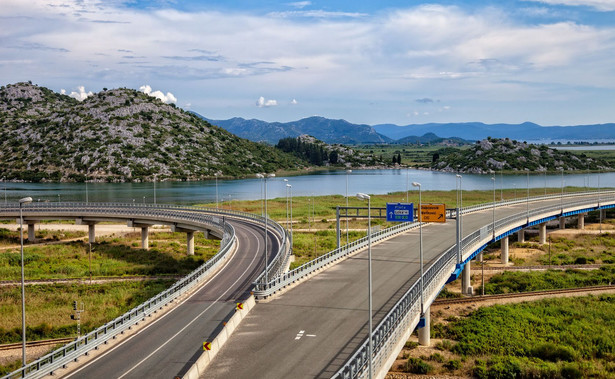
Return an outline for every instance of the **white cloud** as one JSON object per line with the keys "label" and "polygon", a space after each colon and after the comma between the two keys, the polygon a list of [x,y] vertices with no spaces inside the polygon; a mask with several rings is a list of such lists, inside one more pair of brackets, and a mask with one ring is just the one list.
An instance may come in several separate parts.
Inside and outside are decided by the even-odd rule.
{"label": "white cloud", "polygon": [[158,90],[152,92],[152,87],[148,85],[144,85],[139,88],[139,92],[140,91],[150,96],[157,98],[163,102],[168,104],[169,103],[177,103],[177,99],[172,93],[168,92],[167,91],[166,95],[162,92]]}
{"label": "white cloud", "polygon": [[301,1],[297,2],[294,2],[288,3],[288,5],[295,8],[302,9],[312,4],[311,1]]}
{"label": "white cloud", "polygon": [[297,105],[298,103],[299,102],[295,99],[292,99],[291,104],[292,105]]}
{"label": "white cloud", "polygon": [[266,100],[262,95],[256,102],[257,107],[261,108],[264,107],[269,107],[276,106],[278,105],[276,100],[271,100],[273,99]]}
{"label": "white cloud", "polygon": [[[93,96],[93,94],[90,90],[90,92],[86,92],[84,86],[78,86],[77,88],[79,92],[72,91],[68,96],[74,98],[79,101],[82,101],[91,96]],[[61,94],[66,94],[66,90],[65,89],[61,89]]]}
{"label": "white cloud", "polygon": [[527,1],[539,2],[554,5],[579,6],[584,6],[591,7],[599,11],[609,12],[610,11],[615,11],[615,1],[611,0],[524,0]]}

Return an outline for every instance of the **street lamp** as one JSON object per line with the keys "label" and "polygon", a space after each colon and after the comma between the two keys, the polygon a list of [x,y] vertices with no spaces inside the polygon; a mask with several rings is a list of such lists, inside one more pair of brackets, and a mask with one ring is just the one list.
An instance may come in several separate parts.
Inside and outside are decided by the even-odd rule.
{"label": "street lamp", "polygon": [[275,177],[275,174],[272,173],[268,174],[259,174],[255,174],[257,178],[262,178],[264,182],[264,208],[265,230],[265,282],[268,283],[268,251],[267,242],[268,228],[267,205],[267,179],[270,178]]}
{"label": "street lamp", "polygon": [[529,170],[527,173],[527,194],[526,198],[527,216],[527,221],[529,225]]}
{"label": "street lamp", "polygon": [[218,201],[218,182],[217,177],[218,179],[218,173],[216,173],[215,175],[215,179],[216,195],[216,209],[220,208],[219,207]]}
{"label": "street lamp", "polygon": [[154,179],[153,183],[154,187],[154,204],[156,204],[156,175],[154,175]]}
{"label": "street lamp", "polygon": [[421,318],[424,313],[424,296],[423,291],[424,293],[423,272],[423,257],[422,234],[422,216],[421,211],[422,205],[421,188],[421,184],[417,182],[412,182],[412,186],[418,187],[419,193],[419,205],[418,209],[419,227],[419,244],[420,266],[420,281],[421,303]]}
{"label": "street lamp", "polygon": [[461,241],[463,240],[462,231],[462,211],[461,213],[462,205],[462,176],[458,174],[456,176],[456,185],[459,178],[459,182],[457,194],[457,212],[456,216],[457,220],[457,243],[458,263],[462,262],[461,261],[462,251]]}
{"label": "street lamp", "polygon": [[88,176],[86,172],[85,185],[86,199],[86,203],[90,202],[89,201],[88,194],[88,184],[87,186],[88,180]]}
{"label": "street lamp", "polygon": [[291,248],[292,250],[293,232],[292,208],[292,185],[288,184],[286,184],[286,186],[288,189],[290,193],[290,223],[291,241]]}
{"label": "street lamp", "polygon": [[356,197],[360,200],[368,200],[368,326],[368,367],[369,373],[368,377],[371,379],[372,377],[372,354],[373,350],[372,339],[372,274],[371,251],[371,197],[364,193],[357,193]]}
{"label": "street lamp", "polygon": [[495,196],[495,177],[493,176],[492,175],[491,179],[493,183],[493,208],[492,206],[493,212],[493,224],[492,228],[493,238],[495,242],[495,203],[496,205]]}
{"label": "street lamp", "polygon": [[349,243],[349,238],[348,209],[349,204],[348,189],[349,178],[349,174],[353,171],[349,169],[347,170],[346,171],[346,216],[346,234],[347,238],[346,245],[350,244]]}
{"label": "street lamp", "polygon": [[34,200],[30,197],[26,197],[19,200],[20,218],[20,231],[21,253],[21,279],[22,321],[22,367],[25,367],[26,363],[26,337],[25,314],[25,285],[24,260],[23,237],[23,219],[22,208],[23,204],[27,204],[32,202]]}
{"label": "street lamp", "polygon": [[563,202],[564,184],[564,178],[563,180],[564,171],[563,167],[560,168],[561,172],[561,197],[560,199],[561,211],[563,214]]}
{"label": "street lamp", "polygon": [[4,186],[4,190],[5,204],[7,204],[7,188],[5,180],[6,178],[7,177],[3,177],[2,179]]}
{"label": "street lamp", "polygon": [[289,217],[289,206],[288,189],[289,191],[288,184],[288,179],[283,179],[284,183],[285,183],[286,197],[286,225],[288,229]]}

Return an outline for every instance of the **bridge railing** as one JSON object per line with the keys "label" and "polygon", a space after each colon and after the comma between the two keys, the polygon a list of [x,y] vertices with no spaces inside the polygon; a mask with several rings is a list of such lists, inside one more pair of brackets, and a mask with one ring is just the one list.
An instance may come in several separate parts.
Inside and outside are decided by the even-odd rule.
{"label": "bridge railing", "polygon": [[[171,287],[106,324],[76,340],[40,358],[2,378],[37,378],[45,376],[62,367],[71,361],[129,329],[192,289],[206,277],[216,270],[236,244],[235,230],[232,225],[224,221],[224,217],[230,216],[264,222],[264,218],[248,213],[197,207],[180,207],[168,205],[89,203],[65,203],[30,203],[23,206],[23,216],[33,216],[48,212],[55,215],[86,216],[90,217],[99,215],[111,218],[115,216],[132,216],[170,222],[186,222],[196,226],[215,227],[223,233],[220,249],[217,254]],[[0,205],[0,217],[18,217],[19,204]],[[272,223],[272,229],[283,237],[283,242],[276,258],[283,257],[287,242],[286,232],[278,223]]]}
{"label": "bridge railing", "polygon": [[[420,281],[417,280],[383,318],[374,329],[372,339],[374,349],[372,356],[376,364],[382,364],[393,351],[393,346],[406,328],[417,326],[411,325],[410,320],[417,320],[420,313]],[[454,269],[457,257],[456,246],[452,245],[428,267],[424,274],[424,287],[426,293],[424,298],[428,298],[441,290],[441,286]],[[353,354],[332,377],[338,379],[349,379],[365,376],[368,365],[368,340],[366,339]],[[593,205],[599,200],[604,203],[615,203],[615,192],[611,191],[606,192],[602,191],[599,198],[595,192],[571,194],[567,198],[594,195],[590,198],[565,203],[565,208],[571,208]],[[529,213],[525,212],[510,216],[495,222],[496,231],[517,223],[521,220],[526,219]],[[479,229],[464,238],[462,242],[465,251],[474,248],[481,233]],[[529,215],[541,215],[561,208],[557,205],[553,205],[531,210]],[[493,207],[493,203],[487,205],[464,208],[463,213],[485,209]],[[487,233],[492,233],[493,222],[487,229]]]}

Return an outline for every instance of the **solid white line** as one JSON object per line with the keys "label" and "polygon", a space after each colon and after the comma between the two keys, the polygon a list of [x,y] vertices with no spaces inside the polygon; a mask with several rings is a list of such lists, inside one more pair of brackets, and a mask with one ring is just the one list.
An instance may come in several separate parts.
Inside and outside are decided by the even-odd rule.
{"label": "solid white line", "polygon": [[[230,287],[238,282],[245,273],[249,270],[257,256],[260,248],[260,242],[257,235],[249,229],[245,229],[257,239],[257,254],[254,255],[248,267],[234,283],[208,307],[183,328],[166,342],[153,352],[122,375],[118,379],[123,377],[132,371],[164,346],[184,330],[205,312],[209,309],[222,297],[230,290]],[[155,320],[136,333],[120,343],[105,353],[65,376],[66,379],[86,368],[104,357],[113,351],[158,322],[178,308],[184,303],[194,296],[198,291],[196,291],[191,295],[178,304],[172,309],[159,318]],[[229,259],[225,264],[213,277],[208,280],[208,284],[216,277],[223,272],[232,259]]]}

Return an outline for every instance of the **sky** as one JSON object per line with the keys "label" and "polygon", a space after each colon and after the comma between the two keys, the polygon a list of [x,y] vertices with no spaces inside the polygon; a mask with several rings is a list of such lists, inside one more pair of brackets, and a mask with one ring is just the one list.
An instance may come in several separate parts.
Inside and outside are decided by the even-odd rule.
{"label": "sky", "polygon": [[369,125],[391,123],[398,125],[453,122],[518,123],[529,121],[544,125],[571,125],[615,122],[615,0],[437,1],[433,2],[385,0],[321,1],[228,0],[224,1],[62,0],[0,0],[0,86],[27,80],[82,100],[104,88],[131,87],[212,119],[238,117],[285,122],[315,115]]}

